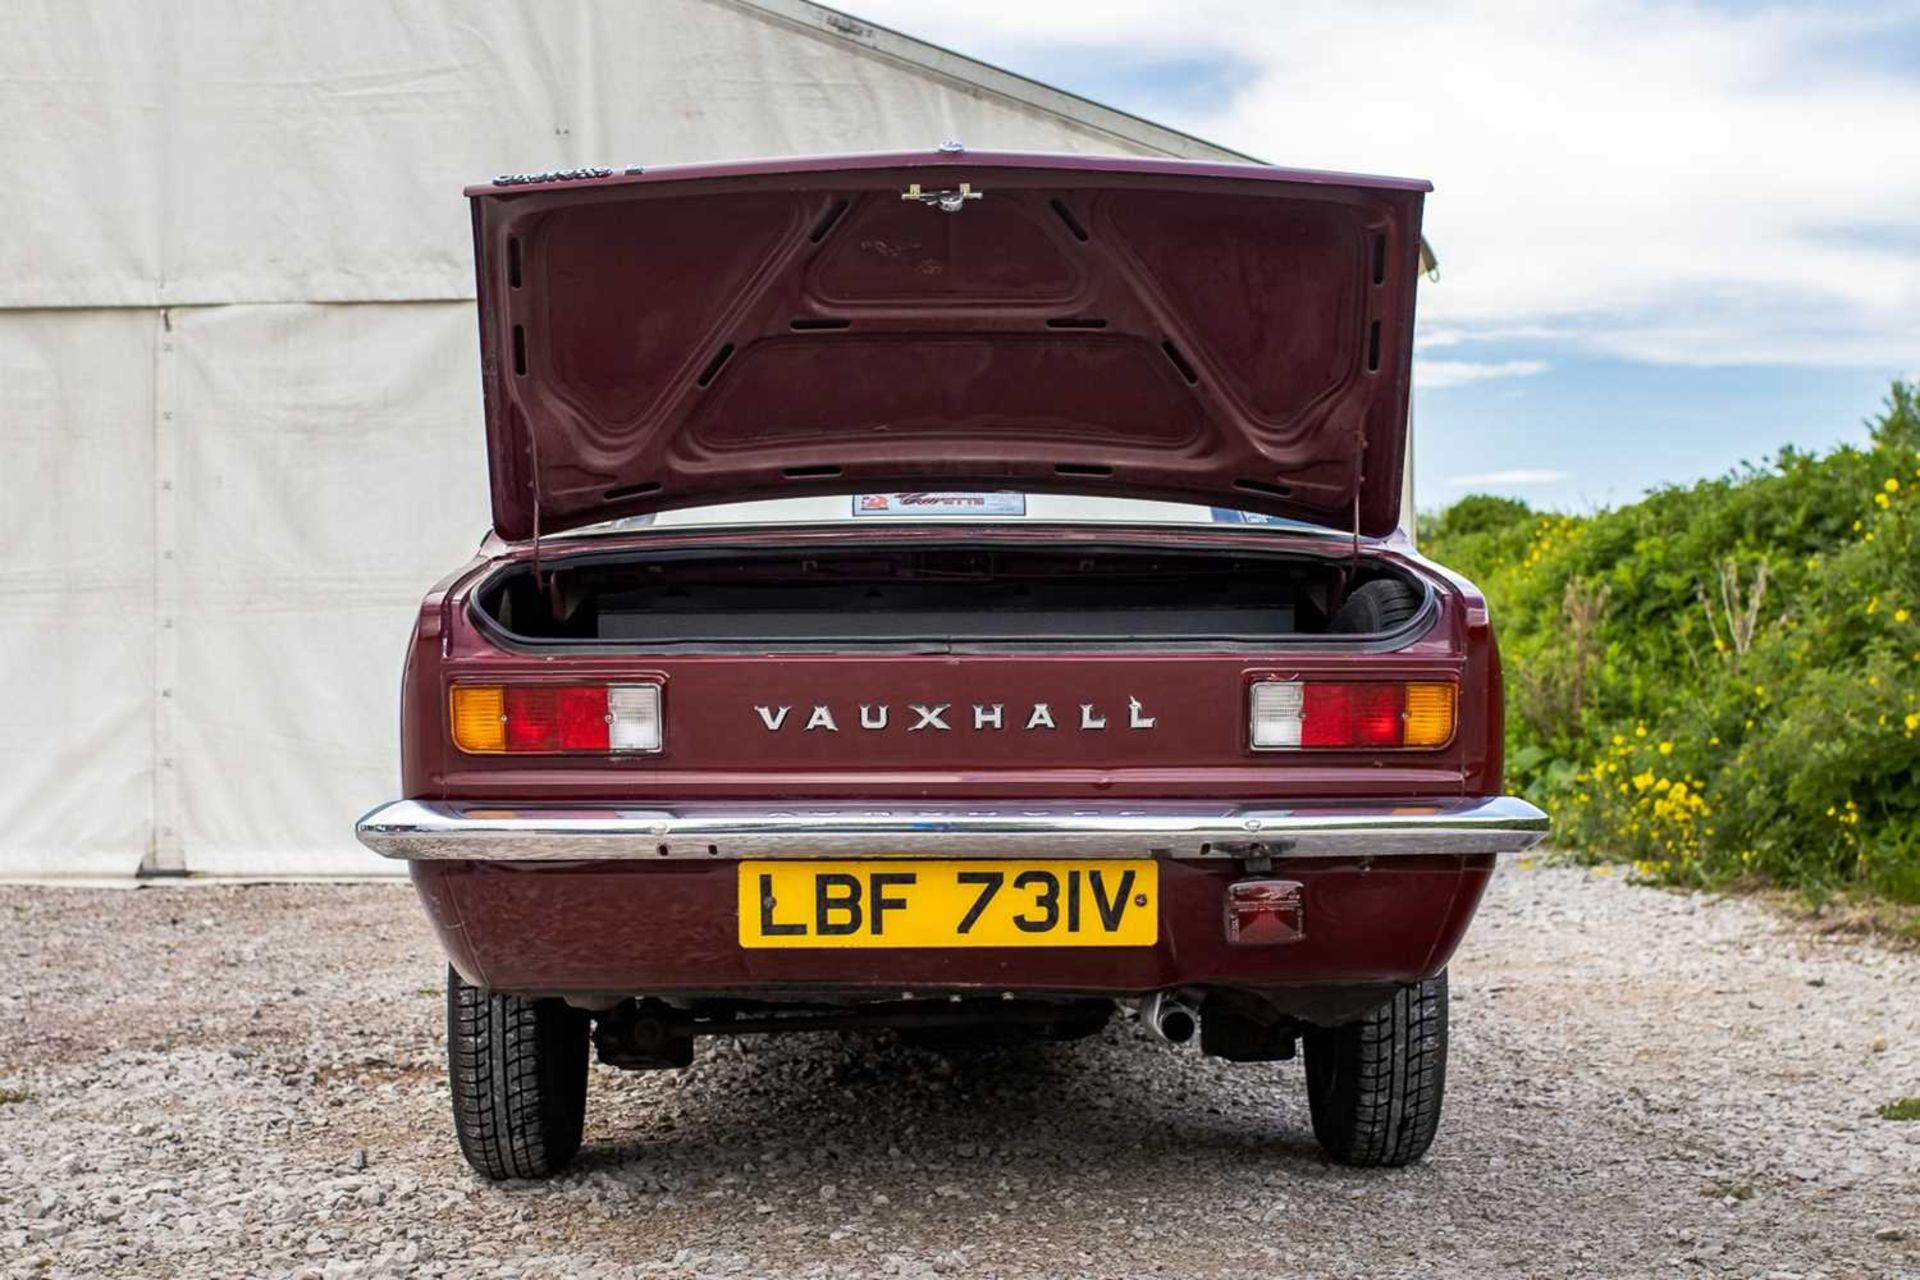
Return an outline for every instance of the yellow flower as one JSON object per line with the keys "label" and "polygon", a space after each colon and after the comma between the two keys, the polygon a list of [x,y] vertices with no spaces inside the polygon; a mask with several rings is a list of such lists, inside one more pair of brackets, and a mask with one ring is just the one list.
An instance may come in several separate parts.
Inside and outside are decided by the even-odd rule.
{"label": "yellow flower", "polygon": [[1895,610],[1893,616],[1893,620],[1897,623],[1903,624],[1907,622],[1910,616],[1909,610],[1903,607]]}
{"label": "yellow flower", "polygon": [[1645,724],[1638,724],[1635,730],[1635,736],[1641,738],[1646,737],[1648,732]]}
{"label": "yellow flower", "polygon": [[1874,501],[1877,506],[1883,509],[1888,509],[1891,505],[1891,501],[1886,493],[1879,493],[1874,496]]}
{"label": "yellow flower", "polygon": [[1877,595],[1871,597],[1866,607],[1866,613],[1870,616],[1878,612],[1880,604],[1880,599]]}
{"label": "yellow flower", "polygon": [[1900,489],[1900,482],[1897,477],[1890,477],[1885,480],[1883,487],[1887,493],[1897,493]]}
{"label": "yellow flower", "polygon": [[1663,741],[1658,746],[1659,753],[1663,756],[1670,756],[1674,748],[1672,741]]}
{"label": "yellow flower", "polygon": [[1909,713],[1904,718],[1905,734],[1912,737],[1916,732],[1920,732],[1920,713]]}

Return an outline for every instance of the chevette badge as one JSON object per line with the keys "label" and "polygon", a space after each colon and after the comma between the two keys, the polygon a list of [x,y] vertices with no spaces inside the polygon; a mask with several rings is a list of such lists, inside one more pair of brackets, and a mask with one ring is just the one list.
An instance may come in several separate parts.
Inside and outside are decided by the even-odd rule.
{"label": "chevette badge", "polygon": [[[891,703],[859,704],[853,709],[815,703],[800,717],[792,705],[755,705],[754,711],[767,732],[780,732],[791,723],[800,732],[841,732],[843,719],[848,728],[872,732],[894,729],[906,732],[997,731],[1015,727],[1025,731],[1056,731],[1065,728],[1086,732],[1107,731],[1111,719],[1099,703],[1064,704],[1058,718],[1051,703],[1039,702],[1010,706],[996,702],[958,709],[951,703],[906,703],[897,717]],[[1124,717],[1116,709],[1111,718],[1114,726],[1134,731],[1153,730],[1158,717],[1147,714],[1138,697],[1129,697]]]}

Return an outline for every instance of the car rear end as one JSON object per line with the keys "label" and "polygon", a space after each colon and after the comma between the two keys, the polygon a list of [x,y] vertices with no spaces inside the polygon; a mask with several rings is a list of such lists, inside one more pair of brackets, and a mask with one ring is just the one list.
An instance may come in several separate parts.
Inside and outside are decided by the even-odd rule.
{"label": "car rear end", "polygon": [[1122,1004],[1163,1036],[1239,1062],[1287,1059],[1304,1040],[1316,1134],[1343,1161],[1405,1164],[1431,1141],[1445,1065],[1445,970],[1497,858],[1541,838],[1544,816],[1501,792],[1500,672],[1485,604],[1470,586],[1414,555],[1401,529],[1422,182],[1168,161],[965,153],[512,176],[472,191],[494,536],[421,607],[403,691],[403,798],[362,818],[361,840],[406,861],[447,952],[455,1109],[464,1150],[493,1177],[553,1172],[579,1143],[588,1034],[603,1061],[632,1068],[685,1067],[697,1036],[877,1026],[924,1038],[1088,1035]]}
{"label": "car rear end", "polygon": [[[456,969],[484,989],[603,1008],[651,998],[722,1029],[746,1007],[835,1008],[924,1000],[1178,1001],[1273,1026],[1344,1019],[1446,966],[1498,856],[1537,839],[1538,813],[1500,794],[1499,669],[1483,602],[1465,585],[1406,553],[1296,532],[1191,526],[811,527],[661,529],[547,552],[541,573],[550,594],[586,594],[569,572],[592,566],[601,615],[594,635],[527,635],[502,625],[501,582],[530,570],[521,550],[486,558],[424,604],[404,685],[405,800],[368,814],[359,833],[377,851],[405,859]],[[1256,599],[1296,629],[1268,636],[1200,630],[1161,618],[1152,578],[1086,579],[1099,555],[1192,581],[1223,556],[1242,566],[1256,551],[1288,585]],[[1071,591],[1089,618],[1117,591],[1139,597],[1081,637],[1034,633],[1033,581],[982,571],[968,582],[935,552],[956,544],[1005,550],[993,564],[1043,562],[1080,569]],[[840,614],[831,638],[798,624],[807,588],[767,577],[844,562],[820,591],[886,591],[911,603],[904,564],[939,574],[938,631],[915,632],[917,610]],[[666,599],[689,599],[719,576],[730,613],[721,640],[634,642],[611,604],[669,572]],[[1371,575],[1417,603],[1385,633],[1331,631],[1307,618],[1320,576]],[[744,605],[749,581],[781,589],[773,606]],[[951,616],[975,600],[975,618],[955,641]]]}

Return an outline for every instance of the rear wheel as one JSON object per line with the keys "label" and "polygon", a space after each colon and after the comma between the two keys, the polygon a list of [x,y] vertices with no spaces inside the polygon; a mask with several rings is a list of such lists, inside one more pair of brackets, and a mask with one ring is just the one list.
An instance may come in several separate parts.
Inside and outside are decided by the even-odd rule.
{"label": "rear wheel", "polygon": [[559,1172],[579,1151],[584,1123],[590,1022],[588,1015],[557,1000],[533,1000],[491,993],[470,985],[449,968],[447,994],[449,1072],[456,1134],[463,1154],[474,1169],[489,1179],[544,1178]]}
{"label": "rear wheel", "polygon": [[1397,990],[1390,1001],[1357,1022],[1333,1028],[1314,1028],[1304,1035],[1305,1063],[1312,1123],[1317,1140],[1333,1160],[1352,1166],[1403,1166],[1425,1154],[1437,1130],[1443,1100],[1447,1047],[1448,978],[1444,971],[1435,977]]}

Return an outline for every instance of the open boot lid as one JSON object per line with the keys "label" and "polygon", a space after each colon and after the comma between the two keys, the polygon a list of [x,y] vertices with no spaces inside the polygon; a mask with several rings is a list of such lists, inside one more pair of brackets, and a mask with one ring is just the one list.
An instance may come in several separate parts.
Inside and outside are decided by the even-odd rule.
{"label": "open boot lid", "polygon": [[1423,182],[1182,161],[946,151],[507,178],[472,189],[494,528],[512,541],[651,510],[794,494],[936,488],[1054,491],[1186,501],[1281,515],[1368,537],[1390,534],[1400,517]]}

